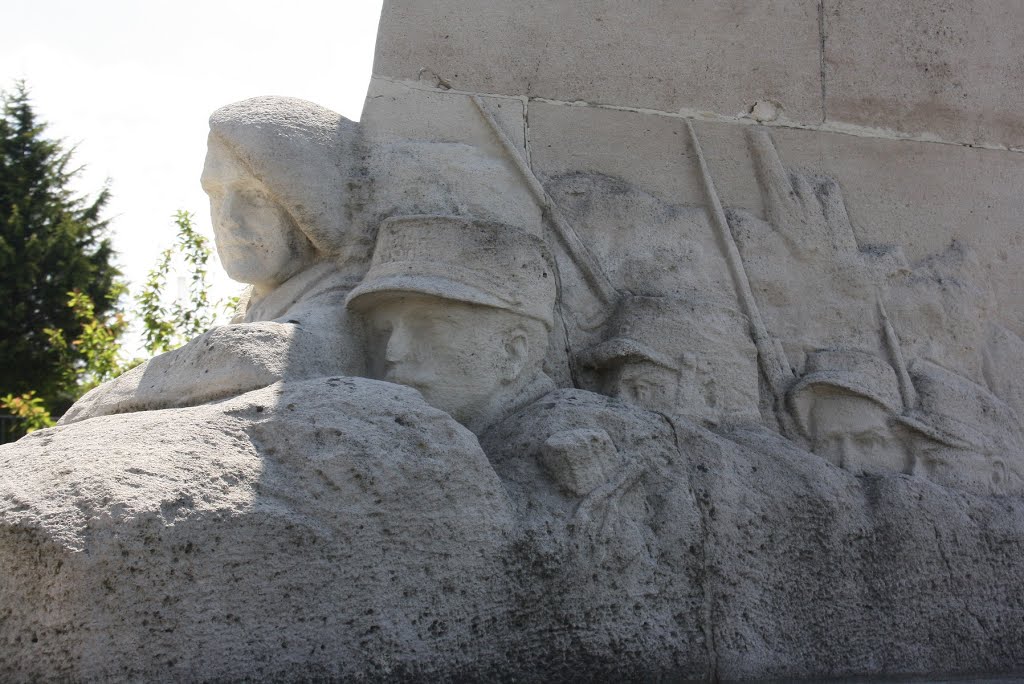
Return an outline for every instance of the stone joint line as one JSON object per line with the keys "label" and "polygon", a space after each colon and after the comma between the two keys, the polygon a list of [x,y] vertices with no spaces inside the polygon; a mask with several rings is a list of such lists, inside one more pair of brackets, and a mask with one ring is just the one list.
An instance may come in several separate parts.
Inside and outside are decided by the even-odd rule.
{"label": "stone joint line", "polygon": [[543,97],[480,92],[427,86],[417,82],[391,78],[374,74],[373,78],[419,90],[438,93],[519,100],[525,103],[534,102],[558,106],[581,107],[627,112],[702,122],[749,126],[763,125],[767,127],[809,131],[876,139],[936,144],[1013,153],[1024,153],[1024,147],[1015,147],[990,143],[972,143],[944,139],[937,135],[926,133],[907,133],[890,129],[871,127],[830,120],[820,124],[808,124],[783,118],[773,121],[758,121],[745,115],[738,116],[692,109],[682,109],[678,112],[583,101],[566,101]]}

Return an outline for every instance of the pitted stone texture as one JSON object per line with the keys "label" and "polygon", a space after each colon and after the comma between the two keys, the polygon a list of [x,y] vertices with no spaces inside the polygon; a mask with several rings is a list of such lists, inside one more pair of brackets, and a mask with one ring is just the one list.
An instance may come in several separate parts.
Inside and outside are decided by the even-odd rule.
{"label": "pitted stone texture", "polygon": [[[662,417],[597,394],[578,390],[557,390],[511,416],[481,436],[481,442],[512,497],[521,529],[520,546],[529,550],[530,563],[517,570],[522,576],[522,607],[529,622],[555,632],[532,646],[544,659],[559,663],[569,653],[594,659],[593,676],[600,678],[669,676],[682,680],[705,679],[713,670],[704,611],[701,516],[691,493],[686,461],[681,456],[671,424]],[[589,488],[582,486],[586,481],[599,483]]]}
{"label": "pitted stone texture", "polygon": [[0,616],[0,670],[6,680],[170,677],[180,679],[293,678],[412,674],[430,653],[472,669],[484,641],[474,636],[494,630],[505,594],[480,594],[481,587],[494,587],[511,526],[510,508],[501,486],[472,435],[444,414],[425,405],[414,390],[373,381],[335,378],[274,386],[211,406],[102,417],[37,433],[2,450]]}
{"label": "pitted stone texture", "polygon": [[[1024,502],[1019,498],[975,497],[932,484],[923,478],[902,476],[851,476],[760,428],[742,428],[724,435],[747,449],[723,448],[695,465],[694,486],[698,499],[708,503],[711,596],[719,674],[723,679],[867,676],[888,673],[1024,673],[1024,601],[1016,588],[1024,565]],[[693,432],[677,422],[682,443],[694,441]]]}
{"label": "pitted stone texture", "polygon": [[777,678],[1024,671],[1024,603],[1017,588],[1024,568],[1024,501],[965,495],[911,476],[854,477],[762,428],[738,428],[719,436],[683,419],[668,419],[586,391],[558,390],[510,417],[483,438],[487,458],[470,434],[406,388],[365,380],[334,378],[275,386],[212,406],[101,417],[41,432],[0,450],[0,671],[6,680],[139,678],[307,680],[311,678],[412,679]]}
{"label": "pitted stone texture", "polygon": [[[942,488],[916,476],[856,477],[760,427],[741,427],[714,434],[683,419],[668,420],[591,393],[561,389],[510,418],[481,439],[508,488],[535,554],[532,611],[534,623],[570,622],[594,640],[600,636],[587,612],[612,620],[628,639],[615,650],[628,660],[646,651],[645,674],[726,679],[868,676],[897,673],[1020,672],[1024,665],[1024,602],[1013,588],[1024,565],[1024,503],[1018,498],[977,497]],[[572,494],[584,473],[605,473],[604,484],[584,495]],[[642,617],[620,610],[631,603]],[[590,468],[581,452],[589,444]],[[617,449],[616,458],[608,455],[608,442]]]}
{"label": "pitted stone texture", "polygon": [[882,4],[869,0],[824,0],[824,33],[825,104],[828,120],[887,129],[918,135],[929,134],[954,142],[1024,148],[1024,121],[1020,113],[1024,105],[1024,47],[1024,6],[1015,0],[992,0],[982,3],[965,3],[954,0],[917,0]]}
{"label": "pitted stone texture", "polygon": [[477,92],[593,102],[666,111],[701,110],[737,115],[748,112],[758,100],[778,102],[789,119],[809,123],[821,122],[819,35],[817,2],[813,0],[759,2],[715,1],[648,3],[642,6],[620,0],[593,2],[539,2],[532,0],[481,3],[452,0],[428,4],[391,0],[384,3],[374,67],[374,74],[411,81],[423,77],[436,84],[435,74],[452,88]]}
{"label": "pitted stone texture", "polygon": [[262,321],[216,327],[171,352],[161,354],[88,392],[65,413],[60,422],[66,424],[103,415],[195,405],[228,398],[284,380],[302,380],[361,368],[365,365],[357,353],[361,341],[349,325],[342,306],[345,290],[328,293],[312,306],[297,307],[289,313],[289,322]]}

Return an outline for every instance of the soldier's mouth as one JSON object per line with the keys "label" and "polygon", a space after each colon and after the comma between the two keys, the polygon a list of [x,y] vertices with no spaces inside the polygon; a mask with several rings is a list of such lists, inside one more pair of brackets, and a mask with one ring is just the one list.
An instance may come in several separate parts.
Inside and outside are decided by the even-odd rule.
{"label": "soldier's mouth", "polygon": [[387,382],[408,386],[418,390],[421,390],[427,386],[425,379],[412,373],[404,372],[400,369],[392,368],[387,369],[384,375],[383,379]]}

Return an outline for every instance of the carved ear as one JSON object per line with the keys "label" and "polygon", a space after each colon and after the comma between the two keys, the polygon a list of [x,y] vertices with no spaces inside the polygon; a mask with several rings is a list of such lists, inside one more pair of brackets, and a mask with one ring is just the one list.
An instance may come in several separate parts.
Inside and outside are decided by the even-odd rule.
{"label": "carved ear", "polygon": [[506,382],[511,382],[518,378],[527,364],[529,357],[529,340],[526,331],[520,327],[515,327],[505,336],[504,347],[504,365],[502,379]]}

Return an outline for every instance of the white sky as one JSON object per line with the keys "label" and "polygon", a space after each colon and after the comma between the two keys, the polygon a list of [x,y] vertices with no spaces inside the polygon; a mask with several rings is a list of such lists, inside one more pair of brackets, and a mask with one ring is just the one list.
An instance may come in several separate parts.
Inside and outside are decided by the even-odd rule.
{"label": "white sky", "polygon": [[[286,95],[308,99],[356,120],[359,116],[370,74],[381,0],[314,1],[160,0],[14,0],[2,11],[5,27],[0,45],[0,89],[9,90],[18,77],[27,80],[37,115],[50,124],[49,135],[77,145],[76,162],[86,167],[78,188],[93,195],[109,177],[113,198],[108,207],[119,264],[136,292],[162,249],[174,242],[173,214],[179,208],[194,212],[198,227],[210,237],[208,202],[198,183],[205,153],[208,115],[219,106],[256,95]],[[240,288],[215,268],[215,296],[233,294]]]}

